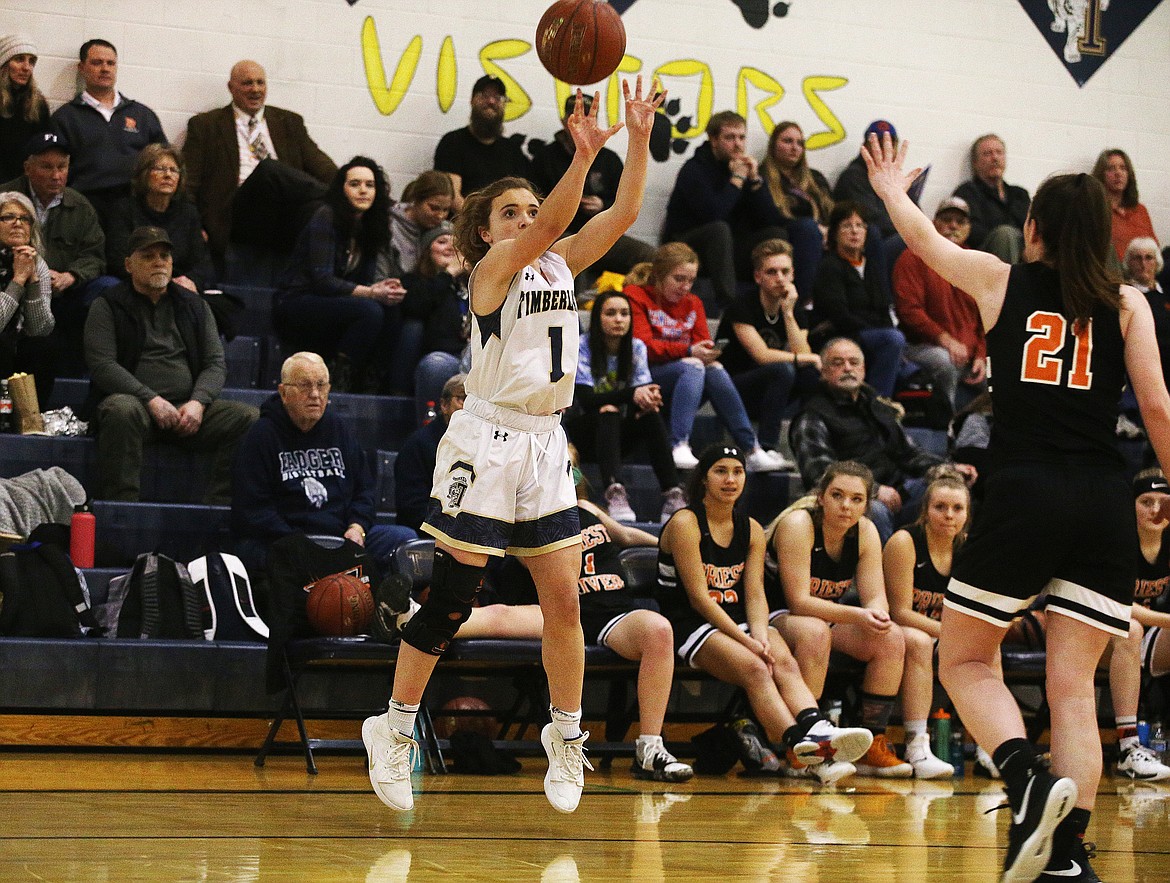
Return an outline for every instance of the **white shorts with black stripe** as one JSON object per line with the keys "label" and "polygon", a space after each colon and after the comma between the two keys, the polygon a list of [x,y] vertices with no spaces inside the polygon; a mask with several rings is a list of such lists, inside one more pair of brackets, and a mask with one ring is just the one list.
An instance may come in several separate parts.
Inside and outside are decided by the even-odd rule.
{"label": "white shorts with black stripe", "polygon": [[506,553],[522,557],[547,553],[581,542],[576,497],[566,439],[559,416],[528,416],[468,395],[464,409],[455,412],[438,446],[429,511],[422,529],[453,548],[502,557]]}

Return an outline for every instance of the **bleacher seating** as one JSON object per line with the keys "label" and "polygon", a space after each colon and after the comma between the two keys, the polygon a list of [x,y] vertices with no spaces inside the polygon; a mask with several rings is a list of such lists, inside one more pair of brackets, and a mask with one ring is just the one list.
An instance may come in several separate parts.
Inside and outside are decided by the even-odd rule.
{"label": "bleacher seating", "polygon": [[[59,640],[0,638],[0,691],[8,711],[94,713],[271,716],[279,710],[278,698],[264,694],[264,644],[111,639]],[[103,601],[110,577],[127,570],[138,553],[154,550],[186,562],[214,548],[230,550],[228,507],[202,505],[210,458],[163,446],[148,446],[143,469],[143,501],[139,503],[99,501],[93,506],[97,522],[96,568],[85,573],[94,603]],[[238,336],[224,347],[229,379],[223,396],[259,406],[273,392],[285,354],[272,328],[270,311],[279,262],[271,256],[234,248],[227,255],[229,282],[221,286],[245,301]],[[412,398],[332,394],[329,407],[347,420],[376,463],[378,523],[391,523],[394,517],[394,464],[400,445],[418,424]],[[299,711],[305,715],[344,716],[346,710],[367,712],[385,697],[386,667],[393,661],[392,647],[357,641],[336,651],[352,661],[367,655],[374,665],[322,666],[322,672],[308,672],[298,685]],[[517,703],[527,702],[531,714],[543,714],[543,705],[533,697],[542,684],[538,642],[456,642],[446,669],[504,672],[516,676]],[[0,476],[12,476],[47,465],[62,465],[92,491],[97,487],[98,469],[94,439],[8,436],[0,447]],[[632,686],[637,667],[596,646],[588,654],[587,704],[605,709],[607,740],[621,740],[633,719]],[[746,491],[749,512],[764,523],[803,491],[799,477],[789,472],[753,475]],[[656,533],[661,491],[644,458],[627,464],[623,476],[641,527]],[[722,709],[731,690],[689,669],[680,669],[679,678],[700,678],[703,702],[687,686],[679,696],[682,709]],[[89,391],[86,380],[60,379],[46,407],[80,406]],[[692,443],[696,451],[725,436],[719,420],[704,411],[696,421]],[[914,432],[918,441],[933,450],[945,451],[945,435]],[[304,644],[294,664],[321,657],[322,647]],[[597,493],[601,490],[595,464],[583,466]],[[521,718],[518,703],[510,714]]]}

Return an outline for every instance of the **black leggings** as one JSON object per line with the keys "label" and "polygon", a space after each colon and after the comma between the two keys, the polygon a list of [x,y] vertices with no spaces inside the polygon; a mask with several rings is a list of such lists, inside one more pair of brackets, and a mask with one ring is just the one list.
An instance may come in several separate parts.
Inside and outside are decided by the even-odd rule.
{"label": "black leggings", "polygon": [[596,460],[599,466],[603,486],[607,487],[618,480],[623,454],[627,454],[640,442],[644,443],[660,487],[663,491],[679,485],[679,476],[673,460],[669,438],[661,412],[640,413],[634,405],[626,405],[627,413],[624,417],[618,412],[587,411],[565,422],[566,432],[578,448],[584,460]]}

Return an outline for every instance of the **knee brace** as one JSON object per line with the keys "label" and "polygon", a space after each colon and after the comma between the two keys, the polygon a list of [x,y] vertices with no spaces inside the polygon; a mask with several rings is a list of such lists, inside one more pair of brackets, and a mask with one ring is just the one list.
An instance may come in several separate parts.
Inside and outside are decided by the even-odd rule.
{"label": "knee brace", "polygon": [[401,631],[402,640],[411,646],[430,655],[441,656],[472,609],[474,599],[482,583],[484,567],[461,563],[442,549],[435,550],[430,591],[427,600]]}

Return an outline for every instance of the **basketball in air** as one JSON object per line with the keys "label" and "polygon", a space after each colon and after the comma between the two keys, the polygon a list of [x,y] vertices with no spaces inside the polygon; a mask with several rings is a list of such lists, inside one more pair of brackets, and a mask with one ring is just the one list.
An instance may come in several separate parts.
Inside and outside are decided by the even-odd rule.
{"label": "basketball in air", "polygon": [[620,14],[606,0],[557,0],[543,14],[537,28],[535,41],[538,57],[545,68],[557,79],[572,85],[593,84],[605,79],[616,70],[625,53],[626,35]]}
{"label": "basketball in air", "polygon": [[306,600],[306,612],[310,625],[321,635],[336,637],[348,637],[367,632],[375,609],[371,590],[359,577],[346,573],[337,573],[319,579],[313,585]]}

